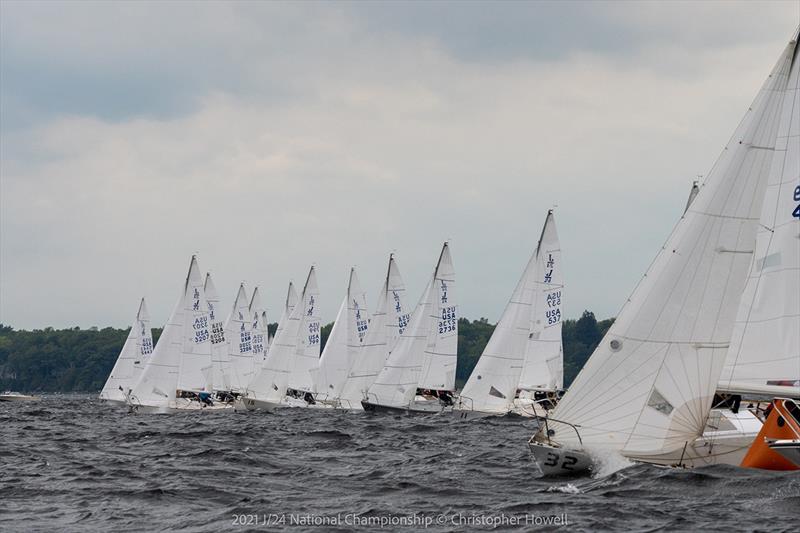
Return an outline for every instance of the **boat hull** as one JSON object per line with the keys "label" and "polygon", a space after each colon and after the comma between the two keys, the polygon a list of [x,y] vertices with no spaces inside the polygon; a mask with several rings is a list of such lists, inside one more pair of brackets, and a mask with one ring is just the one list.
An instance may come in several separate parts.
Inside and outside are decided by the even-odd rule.
{"label": "boat hull", "polygon": [[39,401],[41,397],[19,394],[0,394],[0,401],[7,402],[22,402]]}
{"label": "boat hull", "polygon": [[795,465],[800,470],[800,440],[778,440],[773,442],[769,443],[769,448],[783,457]]}
{"label": "boat hull", "polygon": [[276,409],[282,406],[282,404],[278,402],[266,401],[248,397],[241,400],[242,404],[248,411],[261,410],[269,412],[272,412]]}
{"label": "boat hull", "polygon": [[414,416],[419,416],[437,414],[442,413],[442,409],[440,405],[435,410],[429,406],[416,405],[414,402],[408,406],[401,407],[397,406],[390,406],[373,403],[363,399],[361,403],[364,411],[371,413],[381,413]]}

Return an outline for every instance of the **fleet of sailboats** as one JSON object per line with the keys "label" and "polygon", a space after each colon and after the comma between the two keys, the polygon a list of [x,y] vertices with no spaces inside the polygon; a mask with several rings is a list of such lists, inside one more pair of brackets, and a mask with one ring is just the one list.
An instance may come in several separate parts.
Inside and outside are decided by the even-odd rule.
{"label": "fleet of sailboats", "polygon": [[[536,418],[539,427],[527,445],[544,474],[571,474],[592,469],[610,453],[637,461],[683,467],[721,463],[770,468],[800,460],[800,266],[800,56],[796,35],[783,53],[705,181],[693,185],[682,216],[607,333],[565,393],[562,330],[565,289],[561,249],[553,211],[548,211],[539,239],[478,362],[460,393],[456,388],[458,313],[455,271],[449,243],[445,242],[413,313],[405,306],[406,290],[395,256],[391,254],[372,316],[355,268],[350,269],[346,290],[323,351],[316,268],[311,266],[299,296],[290,282],[275,336],[270,338],[266,310],[257,286],[249,298],[243,282],[225,322],[220,315],[220,299],[210,273],[203,276],[194,255],[178,299],[155,347],[144,298],[100,398],[140,412],[239,409],[271,411],[283,407],[320,407],[343,410],[455,416],[466,419],[514,414]],[[759,411],[759,400],[772,400],[769,416]]]}

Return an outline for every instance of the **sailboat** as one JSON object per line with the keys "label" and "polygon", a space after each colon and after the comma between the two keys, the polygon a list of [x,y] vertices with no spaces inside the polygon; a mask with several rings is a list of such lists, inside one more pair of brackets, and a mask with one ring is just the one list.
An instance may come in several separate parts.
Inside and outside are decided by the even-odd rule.
{"label": "sailboat", "polygon": [[304,407],[313,402],[313,396],[316,391],[313,378],[319,367],[321,339],[321,320],[319,314],[319,292],[316,277],[316,269],[312,266],[306,281],[301,298],[301,313],[295,352],[292,358],[292,367],[289,376],[287,394],[284,401],[289,405],[295,407]]}
{"label": "sailboat", "polygon": [[126,400],[132,409],[142,412],[170,412],[183,409],[203,409],[215,406],[210,398],[212,389],[211,356],[208,309],[204,294],[204,284],[196,259],[193,254],[182,292],[153,351],[143,369],[140,377]]}
{"label": "sailboat", "polygon": [[786,110],[785,103],[790,72],[797,70],[797,39],[790,42],[698,193],[613,324],[563,398],[528,443],[535,460],[545,474],[573,473],[591,469],[601,454],[619,454],[635,461],[688,467],[718,463],[739,464],[762,424],[751,412],[744,410],[710,419],[712,403],[733,334],[735,320],[756,244],[756,236],[775,153],[787,143],[777,138],[781,117],[798,112],[798,107]]}
{"label": "sailboat", "polygon": [[153,344],[151,330],[149,324],[150,320],[144,298],[142,298],[136,315],[126,340],[111,372],[100,394],[100,399],[117,404],[125,404],[131,389],[140,376],[141,371],[147,363],[147,359],[153,351]]}
{"label": "sailboat", "polygon": [[537,251],[537,270],[535,278],[531,311],[530,330],[526,346],[526,352],[518,386],[520,392],[515,404],[517,413],[527,415],[542,415],[542,407],[549,408],[556,400],[557,392],[563,389],[562,309],[564,294],[563,269],[560,246],[553,214],[551,209],[546,219]]}
{"label": "sailboat", "polygon": [[240,388],[239,384],[233,371],[225,335],[225,323],[219,311],[219,298],[217,290],[210,273],[207,273],[204,284],[204,289],[208,309],[212,367],[212,379],[213,387],[219,398],[227,400],[231,392]]}
{"label": "sailboat", "polygon": [[[293,287],[290,283],[284,315],[280,321],[274,338],[262,367],[249,384],[245,393],[244,404],[249,409],[261,409],[271,411],[278,407],[286,404],[286,396],[290,378],[290,374],[294,371],[298,348],[304,352],[309,344],[315,343],[319,350],[319,319],[313,326],[316,301],[316,282],[314,266],[308,275],[301,298],[294,306],[290,306],[294,291]],[[313,298],[314,306],[310,305]],[[303,343],[299,342],[302,335]]]}
{"label": "sailboat", "polygon": [[318,372],[314,373],[315,381],[315,402],[341,408],[340,396],[349,372],[364,345],[364,339],[368,330],[368,314],[365,294],[359,283],[355,268],[351,268],[346,295],[340,306],[336,319],[320,359]]}
{"label": "sailboat", "polygon": [[[456,363],[457,337],[457,308],[453,292],[455,281],[453,265],[448,243],[445,241],[434,272],[426,287],[422,297],[411,317],[409,325],[400,336],[395,347],[375,381],[369,388],[366,399],[361,402],[364,410],[414,413],[419,412],[440,412],[444,406],[452,404],[449,393],[454,386]],[[421,387],[435,387],[442,399],[418,398],[417,393]]]}
{"label": "sailboat", "polygon": [[398,340],[408,325],[411,316],[403,307],[402,300],[405,293],[405,286],[394,256],[390,254],[388,267],[375,312],[372,316],[361,349],[357,350],[340,393],[339,404],[341,408],[353,410],[362,410],[361,401],[367,398],[369,387],[373,384]]}
{"label": "sailboat", "polygon": [[[562,385],[563,363],[561,344],[561,310],[563,295],[561,272],[560,249],[552,209],[547,215],[538,244],[527,264],[486,346],[459,397],[454,413],[461,418],[468,418],[495,415],[505,415],[517,409],[514,398],[519,389],[529,392],[560,389]],[[532,397],[521,408],[525,412],[534,409]]]}
{"label": "sailboat", "polygon": [[268,353],[268,341],[269,343],[267,316],[266,310],[263,306],[260,295],[259,288],[255,286],[248,309],[252,321],[251,325],[252,339],[252,369],[248,381],[261,369]]}
{"label": "sailboat", "polygon": [[250,302],[244,284],[240,283],[232,308],[226,320],[225,336],[233,381],[236,385],[235,392],[241,393],[253,377],[253,337],[250,307]]}

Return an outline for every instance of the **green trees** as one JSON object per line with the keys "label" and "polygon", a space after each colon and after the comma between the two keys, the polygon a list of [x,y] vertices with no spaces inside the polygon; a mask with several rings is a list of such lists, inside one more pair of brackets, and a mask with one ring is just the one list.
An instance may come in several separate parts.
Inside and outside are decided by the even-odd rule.
{"label": "green trees", "polygon": [[[7,325],[0,324],[0,390],[40,391],[44,392],[99,391],[105,382],[127,336],[129,329],[93,328],[84,330],[77,328],[57,330],[50,328],[18,331]],[[570,384],[614,319],[597,322],[593,313],[585,311],[579,320],[565,320],[563,326],[565,385]],[[459,321],[458,351],[459,357],[456,376],[458,386],[464,385],[494,329],[485,317],[471,321],[462,317]],[[328,323],[322,329],[322,342],[323,348],[333,324]],[[278,324],[269,324],[269,331],[273,336]],[[156,342],[161,329],[153,329],[153,337]]]}

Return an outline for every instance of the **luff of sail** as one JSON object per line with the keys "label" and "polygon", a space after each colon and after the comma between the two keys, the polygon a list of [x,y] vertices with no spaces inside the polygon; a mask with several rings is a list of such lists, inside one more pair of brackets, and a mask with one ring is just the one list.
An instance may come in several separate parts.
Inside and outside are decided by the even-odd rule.
{"label": "luff of sail", "polygon": [[539,245],[537,245],[526,266],[490,338],[460,395],[460,409],[501,414],[509,412],[512,408],[524,361],[531,323],[531,310],[538,269],[538,255]]}
{"label": "luff of sail", "polygon": [[368,390],[383,367],[392,348],[407,325],[410,317],[404,310],[402,303],[405,287],[394,257],[390,255],[387,273],[379,297],[375,313],[373,314],[363,341],[363,346],[356,354],[339,398],[341,407],[351,409],[361,409],[361,400],[365,399]]}
{"label": "luff of sail", "polygon": [[544,390],[551,391],[563,388],[562,310],[564,294],[563,272],[560,244],[552,211],[549,211],[543,229],[537,253],[537,268],[535,276],[529,337],[526,346],[526,354],[518,388],[525,390]]}
{"label": "luff of sail", "polygon": [[785,397],[800,397],[800,84],[800,54],[796,46],[783,99],[776,143],[758,229],[755,251],[741,300],[725,365],[717,389],[729,392],[763,394]]}
{"label": "luff of sail", "polygon": [[351,268],[346,295],[341,305],[331,332],[320,359],[319,371],[316,375],[315,387],[318,399],[329,400],[338,400],[340,396],[349,371],[363,345],[363,339],[368,330],[366,299],[365,295],[359,284],[355,268]]}
{"label": "luff of sail", "polygon": [[204,286],[209,316],[209,327],[211,347],[212,373],[212,379],[214,390],[229,391],[240,388],[239,383],[234,380],[235,376],[232,371],[225,334],[225,324],[223,316],[220,312],[220,302],[218,293],[210,273],[207,272]]}
{"label": "luff of sail", "polygon": [[153,346],[148,314],[144,298],[142,297],[137,313],[123,347],[107,380],[100,394],[100,399],[124,403],[127,398],[128,393],[135,383],[149,356],[153,350]]}
{"label": "luff of sail", "polygon": [[616,450],[638,459],[678,451],[702,434],[731,337],[733,324],[755,243],[755,236],[777,139],[777,129],[795,45],[791,43],[782,56],[697,195],[612,326],[552,414],[551,438],[569,447],[595,447]]}
{"label": "luff of sail", "polygon": [[458,318],[455,291],[455,273],[448,243],[444,243],[433,281],[433,298],[431,302],[428,319],[430,321],[428,342],[424,353],[421,374],[418,387],[424,389],[453,391],[455,387],[455,378],[457,361]]}
{"label": "luff of sail", "polygon": [[317,371],[319,364],[321,327],[318,302],[319,294],[315,269],[312,265],[310,270],[302,293],[300,305],[302,313],[299,317],[298,337],[296,341],[295,353],[292,362],[292,368],[289,378],[288,386],[293,389],[306,392],[314,392],[314,385],[311,373]]}

